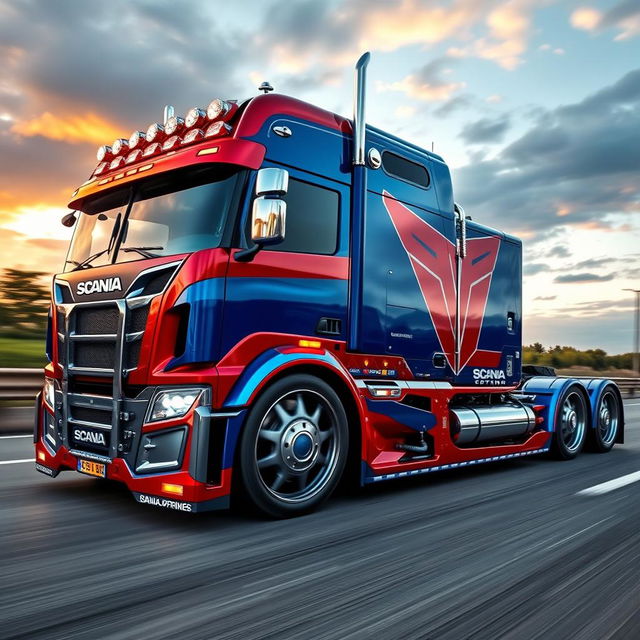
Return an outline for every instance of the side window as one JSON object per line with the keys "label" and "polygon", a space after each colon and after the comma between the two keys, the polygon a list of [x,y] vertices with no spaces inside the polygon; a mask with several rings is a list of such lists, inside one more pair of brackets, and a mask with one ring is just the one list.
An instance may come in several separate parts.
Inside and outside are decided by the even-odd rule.
{"label": "side window", "polygon": [[339,213],[339,194],[335,191],[316,185],[290,178],[288,191],[284,199],[287,205],[286,215],[285,238],[283,242],[276,245],[264,247],[265,251],[293,252],[315,254],[332,255],[337,249]]}
{"label": "side window", "polygon": [[396,154],[385,150],[382,155],[382,165],[384,170],[389,174],[402,180],[412,183],[417,186],[424,188],[428,188],[430,183],[429,173],[425,167]]}

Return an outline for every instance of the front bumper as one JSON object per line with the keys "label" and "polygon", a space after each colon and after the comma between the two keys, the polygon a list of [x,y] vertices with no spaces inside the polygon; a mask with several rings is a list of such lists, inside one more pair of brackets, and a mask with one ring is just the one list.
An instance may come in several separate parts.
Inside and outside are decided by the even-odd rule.
{"label": "front bumper", "polygon": [[[63,470],[77,470],[80,459],[92,460],[106,465],[105,478],[125,484],[138,502],[185,512],[196,512],[228,508],[230,499],[233,453],[244,415],[244,410],[217,412],[203,406],[197,407],[181,419],[142,424],[130,439],[128,451],[123,451],[114,458],[70,447],[62,433],[65,427],[39,396],[37,400],[34,432],[36,469],[53,478]],[[151,438],[183,430],[184,436],[178,447],[176,468],[165,471],[139,473],[141,459],[145,454],[144,447],[152,442]]]}

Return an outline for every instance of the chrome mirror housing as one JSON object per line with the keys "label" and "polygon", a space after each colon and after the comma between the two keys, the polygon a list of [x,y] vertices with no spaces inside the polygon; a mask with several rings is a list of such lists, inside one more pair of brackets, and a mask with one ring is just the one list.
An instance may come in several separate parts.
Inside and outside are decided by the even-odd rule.
{"label": "chrome mirror housing", "polygon": [[288,188],[288,182],[289,176],[288,171],[278,168],[262,168],[257,172],[256,187],[255,192],[257,196],[272,195],[286,195]]}
{"label": "chrome mirror housing", "polygon": [[253,201],[252,220],[252,241],[258,246],[276,244],[283,241],[285,236],[286,214],[286,203],[280,199],[258,197]]}

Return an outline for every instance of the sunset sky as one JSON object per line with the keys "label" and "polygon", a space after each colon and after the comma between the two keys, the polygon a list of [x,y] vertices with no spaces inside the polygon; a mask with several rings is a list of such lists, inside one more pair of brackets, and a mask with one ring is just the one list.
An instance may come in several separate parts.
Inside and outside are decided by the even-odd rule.
{"label": "sunset sky", "polygon": [[352,67],[360,52],[370,49],[368,119],[373,124],[443,155],[453,169],[455,197],[474,219],[521,236],[525,242],[525,341],[602,348],[613,354],[632,350],[632,298],[622,288],[640,288],[640,1],[428,0],[298,0],[213,2],[110,0],[0,0],[0,266],[59,271],[70,232],[58,223],[72,192],[94,169],[96,147],[161,119],[163,104],[173,104],[179,114],[217,97],[242,99],[254,95],[260,81],[269,80],[279,92],[300,97],[347,116],[351,115]]}

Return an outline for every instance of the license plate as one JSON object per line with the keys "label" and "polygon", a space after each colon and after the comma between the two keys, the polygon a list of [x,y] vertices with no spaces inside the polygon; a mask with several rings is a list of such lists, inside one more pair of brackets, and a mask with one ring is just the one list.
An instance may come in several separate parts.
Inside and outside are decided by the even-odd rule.
{"label": "license plate", "polygon": [[83,473],[97,477],[106,478],[106,465],[103,463],[99,463],[92,461],[83,459],[79,459],[77,465],[77,470],[82,473]]}

